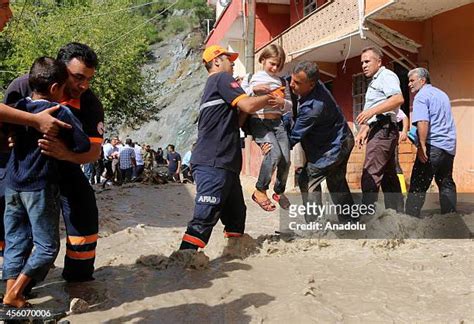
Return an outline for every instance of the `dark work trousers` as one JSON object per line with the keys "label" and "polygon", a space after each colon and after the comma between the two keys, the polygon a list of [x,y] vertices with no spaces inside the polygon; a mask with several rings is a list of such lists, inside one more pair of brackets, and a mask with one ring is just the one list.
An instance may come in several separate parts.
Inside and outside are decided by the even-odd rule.
{"label": "dark work trousers", "polygon": [[385,208],[397,210],[399,212],[403,212],[403,197],[401,193],[400,183],[397,176],[395,151],[398,146],[399,133],[397,124],[389,122],[384,124],[376,123],[375,127],[371,125],[366,146],[366,153],[361,181],[361,185],[363,194],[362,200],[365,205],[373,205],[377,200],[380,185],[384,193]]}
{"label": "dark work trousers", "polygon": [[[327,186],[333,203],[340,206],[347,205],[352,206],[354,203],[346,178],[346,174],[347,164],[352,150],[354,146],[354,139],[351,133],[342,145],[341,151],[336,161],[325,168],[316,168],[313,163],[308,162],[301,172],[298,178],[298,184],[301,192],[304,205],[311,203],[322,204],[322,195],[321,182],[326,179]],[[308,223],[316,220],[315,215],[305,215],[305,219]],[[350,219],[350,215],[338,215],[340,220],[345,220]]]}
{"label": "dark work trousers", "polygon": [[92,280],[93,276],[95,256],[98,234],[98,211],[94,191],[78,165],[66,162],[61,162],[59,171],[61,175],[60,186],[60,195],[62,212],[67,233],[66,252],[63,272],[62,275],[65,280],[70,281],[83,281]]}
{"label": "dark work trousers", "polygon": [[406,214],[419,217],[421,210],[425,201],[425,196],[433,178],[434,177],[439,190],[439,196],[441,213],[448,213],[456,211],[457,196],[456,193],[456,186],[453,180],[452,175],[454,156],[441,149],[433,146],[427,145],[427,154],[429,159],[427,163],[421,163],[417,157],[413,167],[410,183],[410,188],[406,204]]}
{"label": "dark work trousers", "polygon": [[208,242],[213,228],[220,218],[224,225],[225,237],[240,237],[244,233],[246,214],[246,208],[240,182],[239,174],[228,170],[207,166],[197,165],[193,165],[193,175],[196,185],[196,195],[193,219],[188,224],[187,229],[183,237],[180,249],[196,249],[199,247],[203,248]]}

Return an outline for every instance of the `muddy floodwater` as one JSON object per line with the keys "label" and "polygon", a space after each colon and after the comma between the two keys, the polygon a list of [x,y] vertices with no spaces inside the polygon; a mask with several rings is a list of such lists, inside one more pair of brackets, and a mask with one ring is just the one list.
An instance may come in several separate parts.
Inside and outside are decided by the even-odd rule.
{"label": "muddy floodwater", "polygon": [[[216,226],[208,246],[197,255],[176,252],[186,225],[192,216],[195,189],[193,185],[169,184],[156,186],[136,184],[97,190],[97,199],[100,212],[100,237],[97,250],[95,281],[79,284],[65,284],[60,278],[64,252],[64,238],[61,253],[46,282],[33,291],[35,295],[31,302],[39,308],[69,309],[69,301],[76,296],[85,300],[89,306],[84,313],[68,315],[67,319],[74,323],[366,323],[474,323],[474,250],[472,214],[464,213],[443,217],[436,215],[420,220],[391,212],[380,212],[365,222],[366,230],[379,238],[373,239],[350,233],[327,231],[310,234],[303,232],[287,233],[281,229],[280,210],[268,213],[262,210],[250,200],[251,179],[243,178],[247,208],[247,234],[240,240],[224,240],[222,224]],[[441,233],[447,233],[447,238],[441,238]]]}

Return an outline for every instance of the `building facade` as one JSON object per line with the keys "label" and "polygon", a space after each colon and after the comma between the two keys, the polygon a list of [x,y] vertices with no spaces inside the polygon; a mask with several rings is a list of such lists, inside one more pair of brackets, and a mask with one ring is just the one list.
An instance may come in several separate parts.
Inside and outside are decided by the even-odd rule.
{"label": "building facade", "polygon": [[[288,55],[284,73],[288,73],[297,61],[308,60],[317,62],[321,71],[322,79],[335,96],[355,134],[358,128],[353,121],[362,108],[367,81],[361,72],[360,53],[363,48],[370,45],[378,45],[384,51],[384,64],[399,76],[405,101],[403,109],[409,116],[413,99],[409,92],[407,71],[418,66],[426,67],[430,71],[432,83],[447,93],[450,98],[457,129],[457,153],[454,166],[454,177],[459,192],[474,192],[474,146],[469,135],[469,129],[474,120],[474,39],[470,33],[474,28],[474,0],[420,0],[416,1],[398,0],[291,0],[287,2],[257,1],[255,28],[255,58],[268,44],[276,43],[282,46]],[[238,51],[243,53],[245,42],[245,1],[230,1],[216,22],[214,33],[218,30],[222,37],[208,37],[207,44],[218,43],[225,46],[226,29],[222,24],[233,5],[241,9],[236,17],[241,21],[234,27],[232,35],[238,34],[237,25],[242,26],[239,33],[243,36]],[[359,189],[364,152],[354,148],[348,168],[348,181],[353,189]],[[417,148],[404,142],[399,148],[401,166],[408,183]],[[244,152],[249,163],[244,163],[243,174],[257,175],[262,155],[258,148],[253,145]],[[255,69],[259,70],[260,66],[256,59]],[[242,76],[245,72],[240,70],[236,72]]]}

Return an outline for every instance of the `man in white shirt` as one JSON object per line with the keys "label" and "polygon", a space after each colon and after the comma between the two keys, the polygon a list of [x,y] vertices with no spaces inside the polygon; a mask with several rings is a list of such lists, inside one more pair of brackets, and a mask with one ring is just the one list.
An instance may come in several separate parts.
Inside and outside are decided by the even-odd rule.
{"label": "man in white shirt", "polygon": [[143,172],[144,168],[143,152],[143,148],[136,142],[134,146],[136,166],[133,168],[133,172],[132,181],[136,181],[139,177],[140,178]]}

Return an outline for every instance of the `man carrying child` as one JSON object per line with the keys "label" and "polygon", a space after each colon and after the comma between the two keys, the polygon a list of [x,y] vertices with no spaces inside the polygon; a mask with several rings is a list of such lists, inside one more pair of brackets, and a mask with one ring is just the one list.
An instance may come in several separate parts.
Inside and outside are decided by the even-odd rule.
{"label": "man carrying child", "polygon": [[[44,280],[59,251],[59,215],[60,211],[59,188],[59,176],[57,160],[42,154],[42,150],[38,145],[38,141],[44,135],[30,127],[16,129],[17,140],[7,165],[7,182],[5,192],[6,207],[4,216],[6,247],[4,254],[3,279],[7,280],[6,291],[3,301],[4,305],[20,308],[29,307],[23,295],[24,290],[31,281],[38,282]],[[17,103],[17,108],[33,113],[37,113],[54,106],[63,98],[68,73],[65,63],[46,57],[36,59],[31,69],[28,82],[33,92],[31,98],[26,98]],[[55,117],[73,126],[70,130],[61,130],[59,136],[67,145],[73,151],[77,153],[87,152],[90,148],[90,142],[88,137],[82,130],[82,125],[67,107],[61,107]]]}

